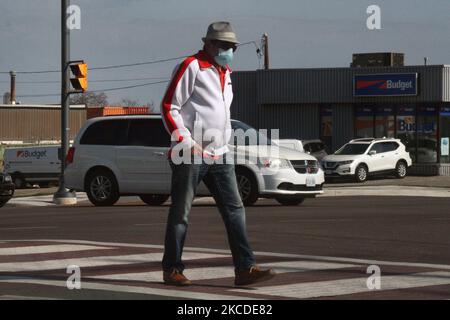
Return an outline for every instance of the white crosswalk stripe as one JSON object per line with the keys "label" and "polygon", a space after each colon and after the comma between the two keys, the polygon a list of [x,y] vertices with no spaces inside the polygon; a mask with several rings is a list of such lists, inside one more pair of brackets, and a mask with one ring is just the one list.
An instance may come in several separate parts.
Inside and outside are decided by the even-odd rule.
{"label": "white crosswalk stripe", "polygon": [[0,300],[57,300],[54,298],[41,297],[33,296],[28,296],[10,295],[0,295]]}
{"label": "white crosswalk stripe", "polygon": [[[337,298],[348,295],[363,295],[435,286],[450,286],[450,266],[400,262],[379,261],[382,272],[380,289],[369,290],[367,283],[370,274],[365,273],[370,261],[339,257],[327,257],[261,252],[256,254],[262,268],[273,268],[278,276],[268,282],[253,285],[252,290],[233,286],[234,270],[231,257],[228,250],[201,248],[186,248],[182,258],[188,263],[184,274],[193,281],[200,281],[195,285],[181,290],[175,287],[167,287],[162,284],[163,275],[159,268],[163,255],[163,247],[159,245],[130,244],[71,240],[34,240],[38,245],[24,241],[4,241],[0,245],[0,273],[9,272],[0,276],[0,286],[13,284],[22,286],[35,285],[45,287],[51,286],[61,288],[66,288],[66,277],[54,278],[55,272],[50,270],[65,271],[69,265],[78,265],[82,270],[82,288],[88,290],[111,291],[125,294],[130,293],[152,296],[165,296],[175,298],[202,299],[275,299],[279,298],[296,299],[305,299],[331,297]],[[22,292],[11,292],[7,295],[0,296],[0,299],[28,299]],[[58,259],[51,254],[67,253],[68,258]],[[389,275],[383,275],[383,268],[390,268]],[[230,285],[213,282],[222,279]],[[103,267],[85,271],[90,267]],[[93,256],[92,250],[100,251]],[[46,254],[44,259],[38,254]],[[26,274],[15,274],[18,272],[26,272]]]}
{"label": "white crosswalk stripe", "polygon": [[[217,294],[183,291],[179,291],[175,289],[164,289],[144,287],[125,285],[118,285],[98,283],[83,282],[82,289],[100,290],[127,293],[136,293],[148,295],[158,295],[170,297],[177,299],[179,298],[196,299],[225,300],[253,300],[252,298],[221,294]],[[0,277],[0,283],[17,283],[49,286],[62,287],[66,287],[66,281],[52,280],[28,279],[9,279]]]}
{"label": "white crosswalk stripe", "polygon": [[[277,274],[295,272],[302,272],[316,270],[321,270],[345,268],[354,267],[355,265],[348,264],[328,263],[309,261],[290,261],[288,262],[266,263],[260,264],[261,267],[266,268],[274,268]],[[191,280],[197,281],[198,280],[206,280],[233,277],[235,276],[233,266],[227,267],[211,267],[187,269],[184,272],[185,276]],[[161,281],[163,274],[161,271],[156,271],[152,272],[106,275],[91,277],[97,279],[120,280],[127,280],[149,282]]]}
{"label": "white crosswalk stripe", "polygon": [[55,253],[68,252],[79,251],[108,249],[112,249],[112,248],[96,246],[86,245],[78,245],[67,244],[63,245],[44,245],[34,246],[14,247],[0,248],[0,256],[5,255],[23,255],[34,254]]}
{"label": "white crosswalk stripe", "polygon": [[[380,289],[369,289],[367,285],[367,278],[357,278],[337,280],[295,284],[276,286],[260,287],[256,289],[254,293],[266,295],[294,298],[300,299],[315,298],[330,296],[337,296],[374,291],[403,289],[430,286],[450,284],[450,272],[428,272],[426,273],[418,273],[405,275],[391,276],[385,276],[381,278],[381,285]],[[235,289],[234,292],[243,292],[243,289]]]}
{"label": "white crosswalk stripe", "polygon": [[[70,265],[78,265],[80,268],[87,267],[110,266],[143,263],[154,262],[161,262],[164,253],[148,253],[146,254],[140,254],[116,256],[103,256],[97,257],[75,258],[39,261],[21,262],[20,263],[12,262],[0,263],[0,272],[17,272],[51,270],[65,269]],[[185,260],[227,257],[226,255],[215,254],[195,253],[187,252],[184,258]]]}

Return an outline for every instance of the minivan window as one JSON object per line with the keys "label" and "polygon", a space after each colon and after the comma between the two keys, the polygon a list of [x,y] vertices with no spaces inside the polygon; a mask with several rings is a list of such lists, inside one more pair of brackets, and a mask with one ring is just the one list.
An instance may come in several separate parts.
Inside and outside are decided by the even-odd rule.
{"label": "minivan window", "polygon": [[158,119],[133,119],[130,124],[127,145],[137,146],[160,147],[170,147],[170,136],[164,127],[162,120]]}
{"label": "minivan window", "polygon": [[[239,146],[246,145],[244,146],[255,145],[271,145],[273,144],[269,137],[264,134],[260,132],[256,129],[241,121],[233,120],[235,121],[231,121],[231,126],[233,131],[230,139],[235,146]],[[243,137],[237,135],[242,134],[246,135]],[[239,129],[241,131],[235,131]]]}
{"label": "minivan window", "polygon": [[91,145],[124,145],[126,138],[128,126],[128,120],[104,120],[93,123],[85,132],[80,140],[80,144]]}

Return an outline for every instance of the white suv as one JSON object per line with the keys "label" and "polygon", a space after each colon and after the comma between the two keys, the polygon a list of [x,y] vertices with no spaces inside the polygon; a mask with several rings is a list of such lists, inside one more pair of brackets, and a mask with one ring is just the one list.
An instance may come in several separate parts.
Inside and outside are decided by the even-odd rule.
{"label": "white suv", "polygon": [[398,139],[388,138],[377,139],[371,138],[354,139],[346,144],[333,154],[324,157],[321,163],[327,178],[350,176],[354,176],[357,182],[362,182],[366,181],[369,175],[378,174],[394,173],[399,178],[403,178],[406,176],[408,167],[412,166],[412,161],[402,142]]}
{"label": "white suv", "polygon": [[[65,173],[65,180],[68,188],[78,191],[85,191],[93,205],[113,205],[121,195],[137,195],[148,205],[158,205],[163,203],[169,198],[171,183],[171,171],[167,156],[170,144],[170,138],[159,115],[135,115],[95,118],[88,120],[80,130],[66,158],[67,166]],[[302,203],[305,197],[314,197],[323,192],[324,174],[317,160],[310,155],[286,148],[278,147],[278,157],[263,152],[268,148],[257,143],[245,142],[244,145],[229,145],[233,155],[250,156],[255,153],[261,158],[255,163],[235,164],[237,180],[244,205],[252,205],[259,197],[274,198],[283,205],[296,205]],[[252,127],[233,119],[233,128],[246,130]],[[208,190],[202,182],[198,190],[197,195],[210,195]],[[275,169],[271,175],[261,174],[267,168]],[[267,137],[260,135],[262,139],[271,143]]]}

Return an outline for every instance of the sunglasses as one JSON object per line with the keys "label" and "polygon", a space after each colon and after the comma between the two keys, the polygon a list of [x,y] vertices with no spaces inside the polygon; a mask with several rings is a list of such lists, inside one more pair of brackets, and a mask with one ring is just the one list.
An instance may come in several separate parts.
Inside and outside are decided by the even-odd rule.
{"label": "sunglasses", "polygon": [[218,48],[225,50],[229,50],[231,47],[233,50],[233,52],[237,50],[237,45],[233,43],[229,42],[219,41],[215,40],[217,41],[212,41],[213,45],[217,47]]}

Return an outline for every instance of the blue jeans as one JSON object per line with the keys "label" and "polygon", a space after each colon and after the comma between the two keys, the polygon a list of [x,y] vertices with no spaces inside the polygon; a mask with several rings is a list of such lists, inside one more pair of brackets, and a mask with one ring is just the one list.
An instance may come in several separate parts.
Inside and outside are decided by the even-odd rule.
{"label": "blue jeans", "polygon": [[169,271],[175,268],[181,271],[185,270],[181,259],[188,226],[188,217],[199,183],[203,180],[213,196],[215,200],[225,225],[234,265],[236,270],[246,269],[255,264],[254,256],[249,244],[245,223],[245,210],[238,189],[234,168],[233,164],[180,164],[176,165],[169,160],[172,170],[171,205],[168,216],[165,240],[165,250],[162,265],[164,271]]}

